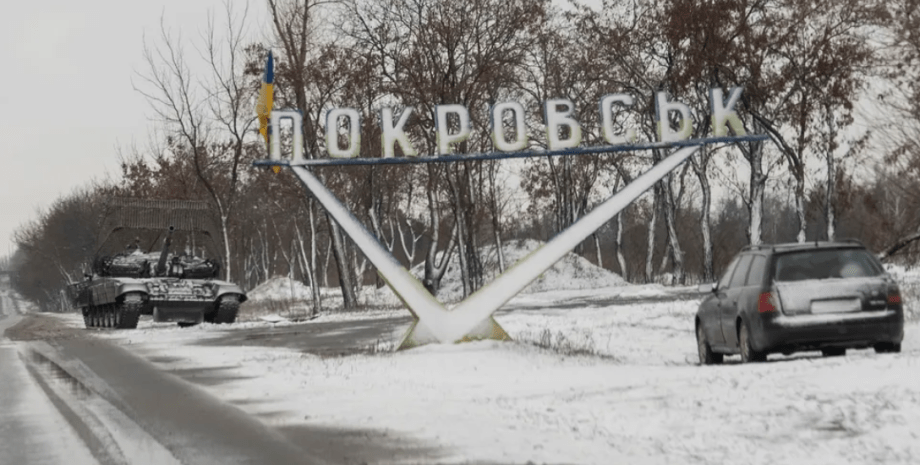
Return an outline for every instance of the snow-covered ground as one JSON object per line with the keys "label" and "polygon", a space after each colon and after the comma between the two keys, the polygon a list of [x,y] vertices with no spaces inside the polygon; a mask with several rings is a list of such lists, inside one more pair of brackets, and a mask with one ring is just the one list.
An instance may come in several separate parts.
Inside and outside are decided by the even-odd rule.
{"label": "snow-covered ground", "polygon": [[[99,334],[131,345],[169,370],[220,368],[227,380],[203,388],[274,425],[378,430],[440,447],[440,454],[420,461],[426,463],[506,462],[511,463],[776,463],[815,464],[920,463],[920,327],[916,319],[908,324],[902,354],[876,354],[870,350],[850,350],[845,357],[823,358],[817,353],[770,357],[767,363],[743,365],[731,356],[724,366],[697,367],[692,318],[699,299],[595,306],[597,296],[653,297],[684,290],[653,285],[633,286],[620,282],[611,287],[565,291],[565,269],[551,290],[519,295],[495,318],[516,341],[504,343],[489,341],[457,345],[433,345],[396,353],[388,351],[328,358],[278,348],[196,346],[196,342],[242,328],[271,326],[266,322],[243,323],[234,329],[209,324],[183,329],[144,322],[137,331]],[[915,310],[920,272],[896,267],[889,270],[899,279],[906,304]],[[316,322],[406,314],[405,310],[381,310],[376,312],[321,316]]]}
{"label": "snow-covered ground", "polygon": [[[452,346],[429,346],[403,352],[324,358],[287,349],[196,346],[201,339],[228,331],[211,325],[182,330],[151,325],[141,331],[113,333],[148,356],[157,356],[166,370],[220,367],[227,380],[206,389],[277,426],[315,426],[382,430],[444,447],[437,463],[464,463],[470,461],[557,463],[848,463],[919,463],[920,452],[920,326],[909,324],[903,354],[881,356],[867,350],[849,351],[846,357],[825,359],[812,352],[792,357],[771,357],[767,364],[696,367],[690,301],[562,311],[533,311],[506,314],[497,319],[517,341],[513,343],[482,342]],[[547,331],[552,345],[564,352],[600,353],[608,357],[564,354],[521,341],[541,341]]]}
{"label": "snow-covered ground", "polygon": [[[241,306],[240,321],[254,321],[268,315],[279,315],[289,319],[302,320],[309,315],[312,304],[312,294],[309,286],[288,277],[280,276],[271,279],[248,292],[248,301]],[[596,290],[600,288],[623,286],[627,283],[618,275],[608,270],[595,266],[587,260],[570,252],[523,290],[521,294],[566,290]],[[437,297],[442,302],[450,304],[462,300],[463,290],[458,257],[455,253],[446,269]],[[402,308],[402,302],[388,287],[364,286],[357,295],[360,306],[379,308]],[[503,247],[506,267],[516,262],[543,244],[537,240],[509,240]],[[493,280],[500,270],[494,245],[480,248],[484,283]],[[322,304],[324,309],[340,310],[343,300],[339,289],[321,288]],[[632,287],[630,292],[663,292],[660,285]],[[424,274],[424,264],[418,264],[409,271],[421,281]]]}

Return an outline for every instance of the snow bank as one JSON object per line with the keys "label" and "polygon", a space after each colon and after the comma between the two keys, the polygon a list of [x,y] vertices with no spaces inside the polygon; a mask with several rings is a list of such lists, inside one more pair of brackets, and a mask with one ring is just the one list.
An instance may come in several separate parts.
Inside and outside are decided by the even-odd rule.
{"label": "snow bank", "polygon": [[904,307],[906,320],[911,321],[920,321],[920,266],[904,267],[906,266],[891,264],[885,264],[884,267],[893,278],[898,282]]}
{"label": "snow bank", "polygon": [[[309,286],[288,277],[279,276],[266,281],[247,293],[249,300],[241,307],[241,321],[253,321],[264,316],[275,315],[302,320],[312,309],[312,296]],[[597,266],[582,257],[570,252],[525,289],[522,293],[527,294],[551,291],[566,291],[595,290],[628,285],[619,275]],[[357,294],[358,302],[363,307],[386,308],[398,308],[403,306],[402,302],[387,286],[379,287],[368,285],[362,287]],[[456,302],[462,300],[463,290],[458,257],[455,253],[448,265],[437,298],[443,302]],[[506,267],[511,266],[544,243],[536,240],[514,240],[503,244]],[[489,283],[499,274],[498,259],[493,245],[481,248],[480,253],[483,258],[484,282]],[[321,288],[324,309],[339,309],[343,306],[340,288]],[[661,285],[647,285],[640,288],[629,288],[636,296],[663,294]],[[409,271],[420,280],[424,277],[424,264],[419,264]]]}
{"label": "snow bank", "polygon": [[[620,276],[606,269],[596,266],[589,261],[571,252],[570,252],[521,292],[525,294],[559,290],[575,290],[601,288],[626,285],[626,283]],[[444,302],[456,302],[462,298],[463,291],[459,260],[459,256],[455,254],[451,259],[441,283],[441,287],[438,293],[438,299]],[[503,244],[504,260],[506,269],[545,243],[537,240],[527,239],[509,241]],[[480,249],[480,254],[483,258],[483,274],[485,283],[491,282],[499,273],[498,258],[494,246],[487,246]],[[412,269],[412,274],[421,280],[424,276],[424,265],[420,264]]]}

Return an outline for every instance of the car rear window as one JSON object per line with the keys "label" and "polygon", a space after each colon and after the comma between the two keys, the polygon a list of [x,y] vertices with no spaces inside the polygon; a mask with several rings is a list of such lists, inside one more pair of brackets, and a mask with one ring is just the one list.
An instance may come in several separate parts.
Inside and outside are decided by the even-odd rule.
{"label": "car rear window", "polygon": [[777,255],[774,276],[777,281],[798,281],[810,279],[851,278],[877,276],[883,273],[882,269],[865,249],[825,249],[821,250],[805,250]]}

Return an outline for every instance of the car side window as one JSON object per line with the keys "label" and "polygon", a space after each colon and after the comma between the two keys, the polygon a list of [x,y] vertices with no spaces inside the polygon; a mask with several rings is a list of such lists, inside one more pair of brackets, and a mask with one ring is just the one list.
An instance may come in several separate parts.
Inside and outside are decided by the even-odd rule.
{"label": "car side window", "polygon": [[736,288],[744,286],[746,277],[753,257],[750,255],[743,255],[739,263],[735,270],[729,286],[731,288]]}
{"label": "car side window", "polygon": [[765,268],[766,260],[764,256],[756,255],[753,259],[746,283],[747,286],[759,285],[763,282],[763,278],[765,273]]}
{"label": "car side window", "polygon": [[718,284],[718,289],[724,289],[728,288],[729,283],[731,279],[732,274],[737,265],[739,261],[739,257],[734,257],[736,258],[730,263]]}

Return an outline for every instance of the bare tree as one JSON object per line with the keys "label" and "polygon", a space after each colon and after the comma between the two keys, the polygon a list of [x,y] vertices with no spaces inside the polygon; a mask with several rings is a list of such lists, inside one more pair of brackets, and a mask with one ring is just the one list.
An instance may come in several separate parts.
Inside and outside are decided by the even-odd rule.
{"label": "bare tree", "polygon": [[146,72],[139,74],[141,84],[134,89],[144,95],[169,132],[170,148],[175,156],[189,156],[197,181],[204,189],[217,211],[223,251],[224,276],[232,280],[233,264],[229,231],[240,182],[240,169],[247,147],[246,137],[254,119],[249,110],[251,87],[246,85],[244,74],[243,44],[248,9],[238,16],[229,1],[225,5],[224,31],[220,33],[212,15],[209,19],[204,39],[205,60],[211,72],[211,79],[205,88],[194,77],[186,56],[181,35],[172,35],[161,19],[159,43],[153,47],[145,43],[143,55],[147,66]]}

